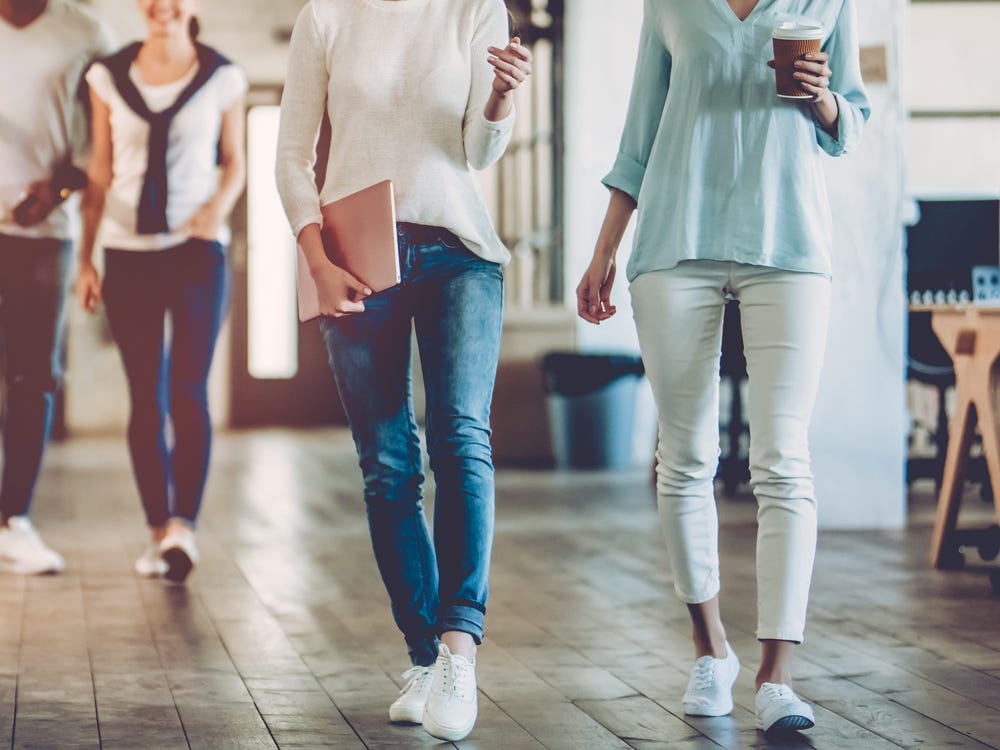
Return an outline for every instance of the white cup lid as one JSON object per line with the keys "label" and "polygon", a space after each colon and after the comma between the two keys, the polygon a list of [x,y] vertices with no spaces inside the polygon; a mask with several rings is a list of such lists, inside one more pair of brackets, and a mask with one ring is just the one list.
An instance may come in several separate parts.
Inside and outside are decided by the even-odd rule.
{"label": "white cup lid", "polygon": [[814,22],[800,21],[786,21],[775,26],[772,33],[772,37],[776,39],[791,40],[805,40],[822,39],[825,31],[822,25]]}

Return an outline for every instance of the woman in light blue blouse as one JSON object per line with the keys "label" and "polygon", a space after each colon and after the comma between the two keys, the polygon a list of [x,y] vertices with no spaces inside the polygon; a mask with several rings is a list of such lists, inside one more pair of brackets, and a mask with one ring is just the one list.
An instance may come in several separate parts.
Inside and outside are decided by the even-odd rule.
{"label": "woman in light blue blouse", "polygon": [[[749,378],[751,484],[758,501],[758,635],[763,651],[755,701],[758,726],[764,731],[813,727],[813,710],[790,690],[792,652],[802,638],[816,542],[816,510],[807,440],[808,424],[820,376],[828,320],[832,224],[821,163],[824,153],[837,157],[857,145],[870,111],[860,72],[854,0],[646,0],[637,67],[619,155],[605,182],[612,196],[591,262],[577,290],[579,316],[596,325],[616,313],[609,296],[615,277],[615,254],[633,210],[638,209],[635,245],[627,269],[640,346],[660,413],[657,478],[659,513],[673,568],[676,591],[691,613],[697,658],[682,703],[688,714],[715,716],[730,713],[739,660],[728,645],[719,612],[718,523],[712,486],[718,459],[718,377],[724,304],[739,298]],[[770,63],[772,28],[791,20],[823,26],[822,50],[795,63],[805,99],[778,99]]]}

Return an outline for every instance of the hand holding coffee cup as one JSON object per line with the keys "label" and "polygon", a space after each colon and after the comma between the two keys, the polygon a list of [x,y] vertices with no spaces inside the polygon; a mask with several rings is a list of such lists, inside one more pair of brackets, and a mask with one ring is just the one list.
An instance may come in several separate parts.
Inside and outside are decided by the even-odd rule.
{"label": "hand holding coffee cup", "polygon": [[820,51],[825,30],[821,25],[802,21],[787,21],[776,26],[772,33],[774,60],[768,64],[775,69],[777,96],[785,98],[815,100],[823,96],[829,88],[830,73],[827,54]]}

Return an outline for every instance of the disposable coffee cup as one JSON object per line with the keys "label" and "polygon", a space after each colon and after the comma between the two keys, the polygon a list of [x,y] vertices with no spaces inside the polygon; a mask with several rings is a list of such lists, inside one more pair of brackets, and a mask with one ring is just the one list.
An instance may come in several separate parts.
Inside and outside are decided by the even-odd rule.
{"label": "disposable coffee cup", "polygon": [[804,59],[807,54],[820,51],[825,29],[819,24],[802,21],[788,21],[781,23],[773,29],[772,35],[777,95],[782,98],[797,99],[811,99],[812,95],[803,90],[794,75],[797,71],[794,65],[796,61]]}

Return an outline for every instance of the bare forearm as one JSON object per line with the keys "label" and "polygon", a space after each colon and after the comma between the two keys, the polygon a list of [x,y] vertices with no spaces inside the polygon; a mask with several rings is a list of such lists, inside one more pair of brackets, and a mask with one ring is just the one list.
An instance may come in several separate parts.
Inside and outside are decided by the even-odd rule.
{"label": "bare forearm", "polygon": [[595,249],[595,254],[607,258],[613,257],[616,253],[633,212],[636,207],[636,202],[631,196],[620,190],[612,188],[608,209],[599,234]]}
{"label": "bare forearm", "polygon": [[82,265],[88,265],[93,263],[93,254],[98,231],[104,211],[106,196],[106,188],[91,181],[83,192],[81,204],[81,212],[83,224],[80,248],[80,260]]}
{"label": "bare forearm", "polygon": [[218,190],[211,200],[217,207],[221,216],[225,218],[230,215],[244,190],[246,175],[245,161],[241,158],[233,158],[222,165]]}
{"label": "bare forearm", "polygon": [[311,275],[316,277],[329,262],[324,248],[319,224],[312,223],[302,229],[298,237],[298,242],[304,253]]}
{"label": "bare forearm", "polygon": [[836,99],[832,94],[828,93],[819,99],[811,103],[811,105],[814,117],[823,129],[836,139],[839,128],[839,107]]}
{"label": "bare forearm", "polygon": [[513,106],[513,96],[512,92],[500,93],[494,89],[491,94],[487,102],[484,112],[485,119],[492,122],[500,121],[506,118],[510,113]]}

